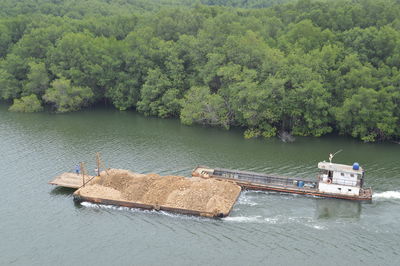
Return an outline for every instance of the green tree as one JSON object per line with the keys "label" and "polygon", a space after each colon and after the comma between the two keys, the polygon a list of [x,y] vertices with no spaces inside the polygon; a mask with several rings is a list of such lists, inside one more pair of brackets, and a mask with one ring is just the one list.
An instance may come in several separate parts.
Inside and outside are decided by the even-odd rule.
{"label": "green tree", "polygon": [[4,58],[7,53],[8,49],[12,42],[12,37],[8,27],[1,23],[1,20],[0,22],[0,58]]}
{"label": "green tree", "polygon": [[[120,77],[120,81],[114,86],[108,89],[106,96],[111,99],[114,106],[120,110],[123,111],[135,106],[136,102],[138,101],[139,95],[139,89],[137,89],[137,84],[136,80],[132,79],[128,75],[124,73],[120,73]],[[123,79],[121,76],[126,76]]]}
{"label": "green tree", "polygon": [[99,45],[102,41],[107,42],[107,40],[101,38],[97,40],[88,34],[82,33],[66,33],[61,39],[57,41],[55,48],[49,51],[49,59],[51,63],[50,70],[57,75],[62,76],[72,81],[77,85],[83,87],[88,87],[92,89],[94,96],[98,99],[104,96],[105,89],[101,81],[111,73],[107,73],[102,66],[103,52]]}
{"label": "green tree", "polygon": [[27,76],[27,82],[24,86],[23,89],[23,95],[31,95],[29,94],[43,95],[45,91],[49,86],[49,80],[48,73],[46,67],[44,63],[38,63],[33,62],[29,63],[30,70]]}
{"label": "green tree", "polygon": [[146,81],[142,88],[141,93],[141,100],[138,102],[137,107],[138,111],[142,112],[146,115],[158,116],[159,115],[168,115],[168,112],[163,104],[162,99],[163,95],[170,89],[172,88],[172,84],[170,79],[158,68],[149,71]]}
{"label": "green tree", "polygon": [[289,25],[289,30],[283,38],[287,39],[289,43],[293,44],[298,47],[302,49],[306,52],[308,52],[314,49],[319,48],[325,43],[333,39],[334,36],[332,32],[329,30],[322,31],[319,27],[315,26],[311,20],[303,20],[297,23]]}
{"label": "green tree", "polygon": [[396,130],[399,117],[394,116],[394,112],[396,107],[393,97],[387,89],[376,91],[372,89],[364,88],[360,88],[357,94],[354,94],[351,98],[347,98],[341,107],[337,108],[335,113],[339,128],[343,134],[348,133],[354,137],[358,137],[365,141],[383,140],[392,136]]}
{"label": "green tree", "polygon": [[13,53],[23,58],[35,58],[42,59],[46,58],[48,51],[53,47],[55,43],[62,35],[66,29],[53,25],[45,26],[47,27],[34,28],[29,32],[25,33],[22,37],[12,48]]}
{"label": "green tree", "polygon": [[79,110],[81,107],[85,106],[90,103],[94,95],[92,91],[89,87],[80,87],[71,85],[71,81],[64,78],[60,78],[53,81],[50,88],[46,90],[46,92],[43,96],[44,100],[54,105],[58,113],[59,112],[66,112]]}
{"label": "green tree", "polygon": [[43,106],[42,108],[41,102],[35,94],[32,94],[28,96],[24,96],[19,99],[14,99],[13,105],[9,108],[9,111],[16,112],[24,112],[28,113],[35,112],[39,112],[43,110]]}
{"label": "green tree", "polygon": [[19,82],[15,79],[15,77],[3,69],[0,69],[0,97],[5,100],[11,100],[18,97],[18,96],[20,92]]}
{"label": "green tree", "polygon": [[288,95],[286,105],[288,111],[288,115],[291,117],[292,125],[292,134],[303,136],[321,136],[332,131],[330,124],[331,120],[330,115],[330,110],[332,107],[330,103],[331,96],[319,81],[313,80],[302,85],[302,86],[288,92]]}
{"label": "green tree", "polygon": [[220,126],[227,129],[229,128],[229,120],[228,113],[225,107],[225,102],[221,96],[217,94],[211,94],[209,88],[205,87],[192,87],[186,94],[184,99],[182,102],[182,109],[181,113],[180,118],[183,124],[190,125],[194,123],[206,125],[216,126]]}

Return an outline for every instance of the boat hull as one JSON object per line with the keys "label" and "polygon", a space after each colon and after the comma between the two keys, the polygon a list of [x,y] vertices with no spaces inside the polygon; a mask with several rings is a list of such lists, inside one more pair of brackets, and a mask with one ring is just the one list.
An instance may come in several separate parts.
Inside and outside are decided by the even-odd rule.
{"label": "boat hull", "polygon": [[[281,187],[273,186],[268,186],[257,184],[250,184],[242,182],[240,182],[236,180],[231,180],[234,182],[239,185],[244,189],[251,190],[273,191],[278,192],[295,194],[308,195],[320,197],[341,199],[361,201],[368,201],[372,200],[372,195],[370,196],[355,196],[339,194],[322,193],[317,191],[318,190],[298,189]],[[227,180],[225,179],[218,178],[216,177],[211,177],[221,180]]]}

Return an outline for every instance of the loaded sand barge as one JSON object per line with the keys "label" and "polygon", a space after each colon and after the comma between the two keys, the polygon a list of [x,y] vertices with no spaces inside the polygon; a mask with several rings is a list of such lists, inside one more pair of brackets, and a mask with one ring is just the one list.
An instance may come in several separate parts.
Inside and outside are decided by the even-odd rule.
{"label": "loaded sand barge", "polygon": [[337,164],[323,161],[317,164],[320,171],[315,181],[298,178],[292,178],[267,174],[252,172],[217,168],[213,169],[205,166],[199,166],[192,171],[192,176],[222,180],[231,180],[245,189],[258,190],[266,190],[289,193],[310,195],[322,197],[367,201],[372,200],[372,188],[363,188],[364,182],[364,171],[357,162],[352,165]]}
{"label": "loaded sand barge", "polygon": [[80,202],[85,201],[99,204],[112,205],[151,210],[157,210],[209,217],[223,217],[228,216],[241,192],[241,188],[233,182],[216,180],[208,180],[201,178],[187,178],[180,176],[162,176],[155,174],[139,174],[127,170],[117,169],[108,169],[102,172],[97,176],[90,176],[71,173],[65,173],[57,177],[49,183],[57,186],[73,188],[77,189],[73,195],[75,201]]}

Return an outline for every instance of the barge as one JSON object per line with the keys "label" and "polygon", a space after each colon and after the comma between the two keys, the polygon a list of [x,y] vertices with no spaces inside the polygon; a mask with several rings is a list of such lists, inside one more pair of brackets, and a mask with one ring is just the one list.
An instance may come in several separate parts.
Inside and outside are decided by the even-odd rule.
{"label": "barge", "polygon": [[[117,200],[102,198],[86,196],[82,196],[75,192],[73,198],[76,203],[87,202],[96,204],[116,206],[146,210],[165,211],[174,213],[178,213],[186,215],[200,216],[204,217],[213,218],[223,218],[229,215],[233,208],[233,203],[227,212],[221,211],[215,210],[217,211],[202,211],[190,208],[174,207],[167,206],[163,205],[153,204],[146,204],[138,202],[134,202],[125,200]],[[233,202],[236,202],[240,194],[239,192]]]}
{"label": "barge", "polygon": [[64,173],[48,183],[54,185],[77,189],[73,194],[74,202],[80,202],[85,201],[97,204],[112,205],[133,208],[137,208],[149,210],[166,211],[190,215],[218,218],[227,217],[232,210],[234,205],[241,193],[241,187],[232,182],[199,178],[188,178],[181,176],[162,176],[155,174],[141,174],[121,169],[108,169],[102,172],[97,176],[88,176],[84,174],[80,175],[75,173]]}
{"label": "barge", "polygon": [[320,171],[315,180],[308,180],[300,178],[292,178],[281,176],[252,172],[217,168],[211,168],[204,166],[199,166],[192,171],[192,176],[207,178],[214,178],[220,180],[231,180],[245,189],[256,190],[263,190],[290,193],[316,196],[351,200],[368,201],[372,200],[372,188],[363,188],[364,182],[364,169],[357,163],[350,165],[338,164],[324,161],[317,164]]}

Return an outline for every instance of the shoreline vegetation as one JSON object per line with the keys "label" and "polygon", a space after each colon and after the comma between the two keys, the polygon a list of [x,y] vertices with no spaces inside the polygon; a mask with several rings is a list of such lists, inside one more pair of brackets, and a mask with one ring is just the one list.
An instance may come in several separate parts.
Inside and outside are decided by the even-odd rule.
{"label": "shoreline vegetation", "polygon": [[281,136],[320,136],[333,132],[358,138],[366,142],[389,140],[397,143],[400,139],[400,17],[400,1],[396,0],[217,0],[135,0],[117,1],[95,0],[22,0],[17,2],[10,0],[0,0],[0,99],[12,105],[8,110],[18,112],[41,112],[46,106],[57,112],[73,112],[105,100],[120,110],[131,109],[148,116],[179,118],[185,125],[198,124],[226,128],[243,127],[245,138]]}

